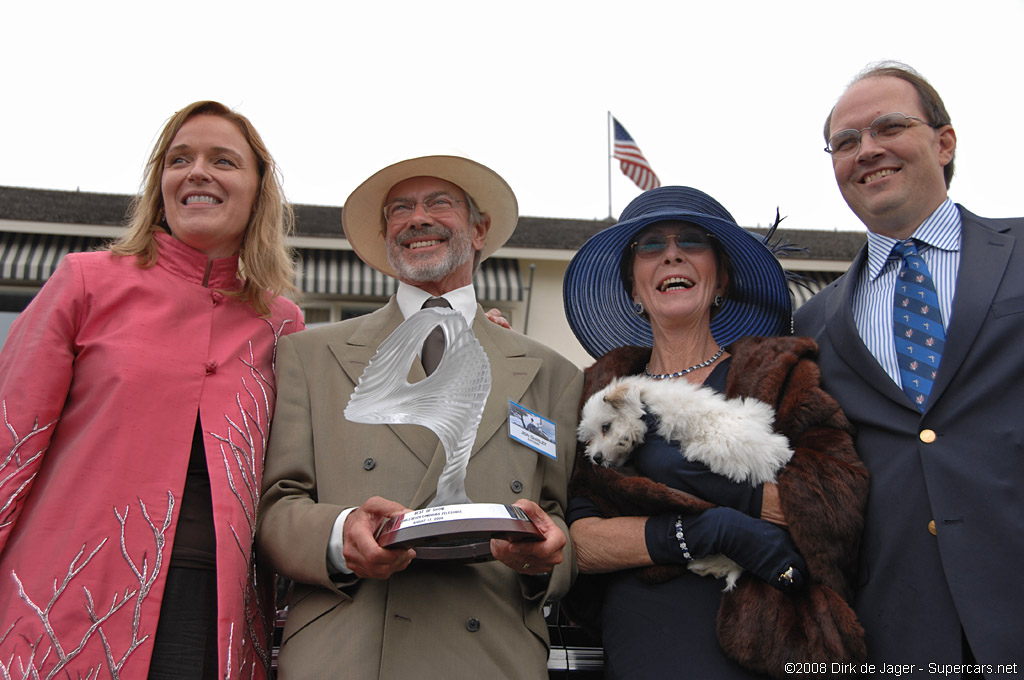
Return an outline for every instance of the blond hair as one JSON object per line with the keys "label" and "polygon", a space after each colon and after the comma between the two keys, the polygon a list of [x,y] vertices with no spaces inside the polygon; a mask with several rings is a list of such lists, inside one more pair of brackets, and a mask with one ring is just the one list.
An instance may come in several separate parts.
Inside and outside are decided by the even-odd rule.
{"label": "blond hair", "polygon": [[174,114],[166,123],[149,157],[140,193],[133,199],[130,209],[127,232],[113,243],[110,250],[116,256],[136,256],[138,266],[149,269],[159,259],[155,233],[170,231],[166,225],[161,185],[165,155],[181,127],[196,115],[215,115],[230,121],[239,128],[257,161],[260,180],[256,198],[238,255],[240,262],[239,272],[244,282],[240,290],[232,293],[262,316],[270,315],[270,302],[276,295],[295,294],[293,253],[285,243],[285,236],[293,231],[294,213],[283,194],[279,170],[259,134],[246,117],[215,101],[200,101],[191,104]]}

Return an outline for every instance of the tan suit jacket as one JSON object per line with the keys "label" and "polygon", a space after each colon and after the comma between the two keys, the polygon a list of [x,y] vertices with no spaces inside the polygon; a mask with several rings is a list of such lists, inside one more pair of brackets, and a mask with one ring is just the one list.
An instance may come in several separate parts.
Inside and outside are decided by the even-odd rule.
{"label": "tan suit jacket", "polygon": [[[431,430],[415,425],[367,425],[348,422],[342,414],[357,381],[379,345],[403,320],[394,298],[384,308],[367,316],[282,338],[277,357],[278,385],[277,408],[264,473],[264,491],[257,528],[260,551],[278,573],[295,581],[280,657],[281,680],[304,678],[404,679],[412,677],[479,678],[546,678],[547,632],[542,612],[543,602],[566,593],[576,569],[570,542],[550,580],[520,576],[499,562],[436,566],[418,562],[387,580],[359,579],[354,576],[328,573],[327,546],[333,523],[341,511],[377,495],[418,509],[432,499],[446,454]],[[557,353],[523,336],[489,322],[478,307],[473,329],[491,363],[492,385],[467,470],[466,489],[472,501],[510,504],[522,497],[536,501],[569,536],[564,521],[567,482],[574,462],[576,411],[582,387],[582,372]],[[508,400],[556,422],[557,462],[511,439],[508,434]],[[422,367],[414,360],[411,377],[422,377]]]}

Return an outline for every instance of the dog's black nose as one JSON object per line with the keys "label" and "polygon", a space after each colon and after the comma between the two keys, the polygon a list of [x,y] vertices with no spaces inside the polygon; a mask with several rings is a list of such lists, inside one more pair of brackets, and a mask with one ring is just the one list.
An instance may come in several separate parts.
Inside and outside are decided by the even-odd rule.
{"label": "dog's black nose", "polygon": [[599,453],[595,453],[593,457],[594,463],[597,465],[601,465],[603,460],[603,455]]}

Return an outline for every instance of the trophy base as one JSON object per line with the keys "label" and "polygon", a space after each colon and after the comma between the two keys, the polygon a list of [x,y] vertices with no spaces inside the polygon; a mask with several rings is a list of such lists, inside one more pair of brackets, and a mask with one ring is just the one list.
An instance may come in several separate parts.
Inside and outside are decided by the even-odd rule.
{"label": "trophy base", "polygon": [[491,560],[490,541],[494,537],[509,540],[540,540],[544,537],[521,508],[510,505],[482,503],[441,506],[412,511],[387,521],[378,533],[378,543],[383,547],[416,549],[416,559],[455,562],[479,562]]}

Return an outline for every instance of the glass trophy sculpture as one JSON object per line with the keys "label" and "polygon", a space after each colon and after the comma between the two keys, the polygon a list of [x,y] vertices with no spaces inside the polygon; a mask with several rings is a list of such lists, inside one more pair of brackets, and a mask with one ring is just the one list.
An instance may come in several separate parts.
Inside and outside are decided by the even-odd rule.
{"label": "glass trophy sculpture", "polygon": [[[447,308],[429,308],[418,311],[407,319],[382,343],[362,374],[344,413],[350,421],[371,424],[415,424],[429,428],[437,435],[444,448],[446,459],[438,480],[436,495],[427,508],[408,512],[387,521],[378,532],[378,543],[385,547],[410,547],[416,549],[417,559],[456,561],[485,561],[491,559],[490,538],[495,537],[511,540],[538,540],[543,537],[526,514],[517,506],[489,503],[472,503],[465,491],[466,468],[491,386],[490,366],[486,354],[461,314]],[[444,354],[434,373],[415,383],[408,382],[409,371],[426,337],[439,325],[445,336]]]}

